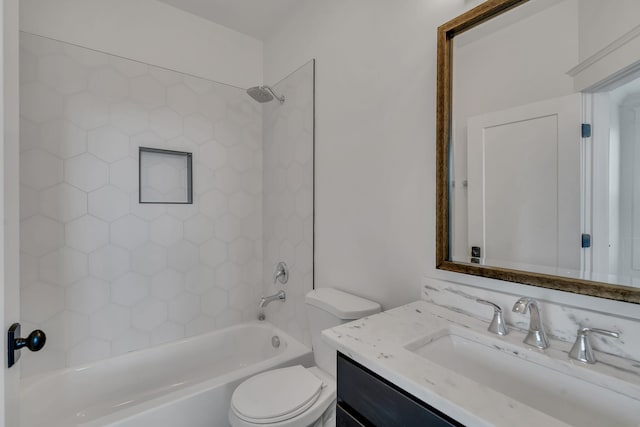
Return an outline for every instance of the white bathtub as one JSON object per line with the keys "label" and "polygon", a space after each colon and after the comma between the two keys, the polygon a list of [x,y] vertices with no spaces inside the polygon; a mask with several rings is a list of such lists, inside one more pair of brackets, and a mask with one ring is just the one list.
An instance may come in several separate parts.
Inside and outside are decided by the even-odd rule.
{"label": "white bathtub", "polygon": [[[312,354],[309,349],[269,323],[256,323],[235,326],[230,328],[75,368],[57,371],[40,378],[24,380],[21,394],[21,427],[68,427],[72,426],[95,427],[101,426],[120,427],[228,427],[227,414],[232,392],[247,377],[268,369],[299,364],[312,367]],[[280,346],[275,349],[272,344],[272,336],[279,336]]]}

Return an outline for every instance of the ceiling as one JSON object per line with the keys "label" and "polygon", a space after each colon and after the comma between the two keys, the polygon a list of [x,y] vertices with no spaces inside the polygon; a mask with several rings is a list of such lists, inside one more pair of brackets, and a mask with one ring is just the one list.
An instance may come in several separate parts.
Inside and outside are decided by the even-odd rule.
{"label": "ceiling", "polygon": [[258,39],[264,40],[270,36],[287,17],[298,0],[159,0],[162,2],[216,23]]}

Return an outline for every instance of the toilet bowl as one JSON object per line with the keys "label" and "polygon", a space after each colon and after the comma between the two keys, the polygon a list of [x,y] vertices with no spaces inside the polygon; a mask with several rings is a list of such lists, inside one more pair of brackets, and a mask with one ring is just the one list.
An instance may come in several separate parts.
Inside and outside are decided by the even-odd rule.
{"label": "toilet bowl", "polygon": [[335,427],[336,379],[336,352],[321,340],[322,330],[380,312],[381,308],[379,304],[332,288],[321,288],[307,294],[305,303],[312,337],[315,367],[308,368],[296,366],[267,371],[252,377],[240,384],[233,393],[229,410],[229,421],[233,427]]}

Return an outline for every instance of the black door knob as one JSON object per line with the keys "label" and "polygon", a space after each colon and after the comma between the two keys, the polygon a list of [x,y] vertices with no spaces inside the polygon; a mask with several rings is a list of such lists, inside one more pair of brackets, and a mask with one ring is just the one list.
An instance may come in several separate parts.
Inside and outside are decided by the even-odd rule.
{"label": "black door knob", "polygon": [[42,349],[46,342],[46,334],[41,330],[35,330],[30,333],[26,339],[20,337],[21,333],[21,328],[19,323],[14,323],[8,330],[7,360],[9,369],[20,359],[20,352],[19,350],[25,347],[32,351],[36,352]]}
{"label": "black door knob", "polygon": [[18,349],[25,347],[34,352],[41,350],[44,346],[46,342],[46,334],[41,330],[33,330],[26,339],[22,338],[16,338],[15,343],[15,348]]}

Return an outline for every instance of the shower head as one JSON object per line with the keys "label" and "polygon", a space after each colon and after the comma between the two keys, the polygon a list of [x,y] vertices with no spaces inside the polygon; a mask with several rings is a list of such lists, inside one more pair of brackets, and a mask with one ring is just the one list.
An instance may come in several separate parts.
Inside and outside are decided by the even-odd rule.
{"label": "shower head", "polygon": [[259,103],[264,103],[272,101],[275,97],[280,103],[284,103],[286,97],[282,96],[278,96],[276,92],[272,88],[268,86],[258,86],[247,89],[246,93]]}

